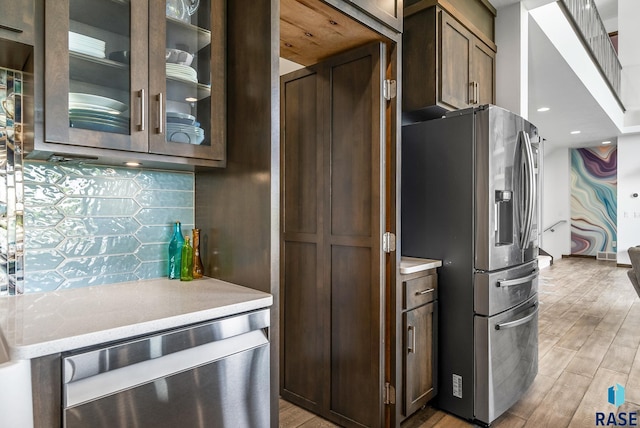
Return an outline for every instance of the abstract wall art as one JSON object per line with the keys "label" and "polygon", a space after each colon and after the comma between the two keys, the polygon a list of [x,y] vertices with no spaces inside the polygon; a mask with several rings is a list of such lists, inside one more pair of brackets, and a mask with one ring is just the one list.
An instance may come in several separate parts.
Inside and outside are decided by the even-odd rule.
{"label": "abstract wall art", "polygon": [[571,254],[576,255],[597,256],[598,252],[616,253],[617,229],[617,146],[600,146],[600,147],[571,149]]}

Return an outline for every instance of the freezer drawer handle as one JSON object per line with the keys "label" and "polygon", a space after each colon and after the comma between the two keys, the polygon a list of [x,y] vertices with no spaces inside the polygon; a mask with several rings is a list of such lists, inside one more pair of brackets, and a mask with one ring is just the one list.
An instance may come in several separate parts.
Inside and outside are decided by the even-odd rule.
{"label": "freezer drawer handle", "polygon": [[432,288],[430,289],[428,289],[420,291],[415,292],[416,297],[417,296],[420,296],[425,295],[429,293],[434,292],[434,289]]}
{"label": "freezer drawer handle", "polygon": [[524,317],[514,321],[509,322],[495,325],[495,329],[498,330],[512,328],[525,324],[531,320],[538,314],[538,309],[537,304],[530,307],[536,309],[532,313]]}
{"label": "freezer drawer handle", "polygon": [[496,287],[508,287],[516,285],[520,285],[525,284],[535,279],[538,274],[539,270],[535,269],[530,275],[524,277],[508,280],[500,280],[496,282]]}

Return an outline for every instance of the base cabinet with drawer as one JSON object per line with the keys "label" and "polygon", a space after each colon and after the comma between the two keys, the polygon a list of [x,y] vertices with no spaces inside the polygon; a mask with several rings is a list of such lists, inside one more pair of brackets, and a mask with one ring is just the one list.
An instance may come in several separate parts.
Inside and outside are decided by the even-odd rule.
{"label": "base cabinet with drawer", "polygon": [[404,335],[403,340],[403,354],[402,358],[403,374],[402,402],[401,409],[403,419],[410,416],[422,407],[437,394],[437,276],[435,268],[424,271],[402,276],[403,304],[402,322]]}

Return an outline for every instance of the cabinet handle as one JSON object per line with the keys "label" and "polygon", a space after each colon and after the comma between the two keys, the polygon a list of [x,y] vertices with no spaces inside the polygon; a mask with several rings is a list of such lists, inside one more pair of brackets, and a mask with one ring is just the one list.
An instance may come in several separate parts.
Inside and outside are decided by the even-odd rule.
{"label": "cabinet handle", "polygon": [[23,33],[23,30],[21,29],[16,28],[0,24],[0,29],[1,29],[17,33]]}
{"label": "cabinet handle", "polygon": [[145,129],[145,89],[142,89],[138,91],[138,95],[140,100],[140,122],[138,126],[139,131],[144,131]]}
{"label": "cabinet handle", "polygon": [[415,355],[416,347],[416,330],[415,326],[409,325],[407,326],[408,333],[411,333],[411,346],[408,346],[407,351],[409,353],[414,353]]}
{"label": "cabinet handle", "polygon": [[474,81],[470,83],[470,104],[474,105],[479,103],[479,83]]}
{"label": "cabinet handle", "polygon": [[425,295],[434,291],[433,287],[432,289],[428,289],[420,291],[418,291],[414,294],[417,296],[420,296]]}
{"label": "cabinet handle", "polygon": [[161,135],[164,131],[164,110],[163,112],[164,107],[163,94],[162,92],[158,94],[156,98],[158,102],[158,122],[157,133]]}

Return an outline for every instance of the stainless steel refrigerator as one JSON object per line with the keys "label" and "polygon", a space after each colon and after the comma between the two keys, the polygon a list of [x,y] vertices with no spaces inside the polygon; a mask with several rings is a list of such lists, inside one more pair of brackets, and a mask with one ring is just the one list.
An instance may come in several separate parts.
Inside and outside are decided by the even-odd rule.
{"label": "stainless steel refrigerator", "polygon": [[489,424],[515,403],[533,382],[538,369],[538,222],[537,171],[539,148],[537,128],[517,115],[492,104],[448,113],[444,118],[404,125],[402,130],[401,249],[403,256],[441,259],[443,264],[439,271],[438,386],[437,406],[462,418]]}

